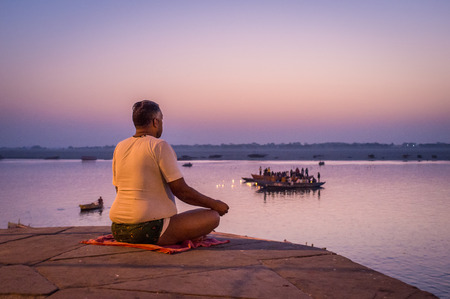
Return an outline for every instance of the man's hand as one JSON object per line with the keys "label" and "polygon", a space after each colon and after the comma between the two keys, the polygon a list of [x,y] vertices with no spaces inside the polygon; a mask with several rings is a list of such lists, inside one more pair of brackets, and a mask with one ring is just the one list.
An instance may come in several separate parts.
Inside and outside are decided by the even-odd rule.
{"label": "man's hand", "polygon": [[227,213],[228,213],[229,207],[227,204],[219,200],[216,200],[216,204],[215,205],[212,209],[218,212],[220,216],[222,216]]}

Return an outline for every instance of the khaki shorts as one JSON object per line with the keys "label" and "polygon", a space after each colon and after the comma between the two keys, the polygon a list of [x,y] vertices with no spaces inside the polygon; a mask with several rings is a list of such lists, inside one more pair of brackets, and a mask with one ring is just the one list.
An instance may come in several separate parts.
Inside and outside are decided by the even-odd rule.
{"label": "khaki shorts", "polygon": [[123,242],[137,244],[155,244],[158,242],[159,238],[168,226],[168,218],[164,219],[160,219],[141,223],[134,224],[130,224],[112,223],[111,230],[115,240],[119,242]]}

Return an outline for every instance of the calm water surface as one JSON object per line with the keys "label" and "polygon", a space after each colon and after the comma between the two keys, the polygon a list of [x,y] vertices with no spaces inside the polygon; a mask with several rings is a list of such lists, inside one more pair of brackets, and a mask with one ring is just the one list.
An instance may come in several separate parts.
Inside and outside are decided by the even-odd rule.
{"label": "calm water surface", "polygon": [[[230,212],[222,219],[219,231],[270,239],[324,247],[364,265],[433,293],[442,298],[450,298],[450,162],[407,162],[327,161],[325,166],[320,167],[313,161],[195,161],[192,168],[182,168],[187,182],[203,193],[225,201],[230,205]],[[17,222],[37,227],[57,226],[110,225],[108,213],[115,195],[112,184],[111,161],[81,162],[77,160],[1,160],[0,165],[0,228],[6,228],[8,221]],[[259,166],[268,167],[275,171],[282,171],[297,167],[308,167],[311,175],[320,171],[322,181],[326,181],[324,188],[318,191],[301,192],[261,193],[256,188],[240,182],[242,178],[258,171]],[[80,213],[78,204],[95,201],[100,195],[104,198],[106,207],[102,212]],[[185,204],[177,203],[180,211],[190,209]]]}

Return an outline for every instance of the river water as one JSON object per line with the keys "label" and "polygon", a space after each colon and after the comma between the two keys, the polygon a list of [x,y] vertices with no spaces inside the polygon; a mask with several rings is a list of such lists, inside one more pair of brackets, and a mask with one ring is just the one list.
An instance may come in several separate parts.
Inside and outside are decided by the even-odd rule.
{"label": "river water", "polygon": [[[330,250],[366,266],[430,292],[442,298],[450,298],[450,161],[421,162],[383,161],[326,161],[325,166],[319,166],[316,161],[194,161],[191,168],[182,168],[186,181],[199,191],[212,197],[226,201],[230,206],[230,212],[222,218],[218,231],[268,239],[312,245]],[[62,226],[111,225],[108,215],[115,193],[112,183],[111,160],[102,160],[82,162],[78,160],[0,160],[0,228],[6,228],[8,221],[39,227]],[[255,187],[242,182],[242,178],[257,172],[260,166],[279,171],[308,167],[310,175],[320,172],[322,181],[326,181],[323,189],[315,191],[268,193],[261,192]],[[101,212],[80,213],[78,204],[94,202],[101,195],[105,202],[105,209]],[[189,209],[187,205],[177,202],[180,212]]]}

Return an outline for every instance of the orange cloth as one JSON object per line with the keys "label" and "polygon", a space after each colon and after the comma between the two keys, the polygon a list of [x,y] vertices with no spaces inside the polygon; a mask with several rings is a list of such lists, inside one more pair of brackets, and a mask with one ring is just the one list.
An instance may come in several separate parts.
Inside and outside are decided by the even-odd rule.
{"label": "orange cloth", "polygon": [[79,243],[96,245],[117,246],[121,246],[137,248],[155,251],[169,254],[182,252],[187,251],[193,248],[202,247],[208,247],[228,243],[231,241],[225,240],[221,241],[213,238],[205,237],[195,241],[189,240],[185,241],[180,244],[164,246],[162,246],[151,244],[134,244],[130,243],[118,242],[113,238],[112,234],[101,236],[95,239],[84,240]]}

